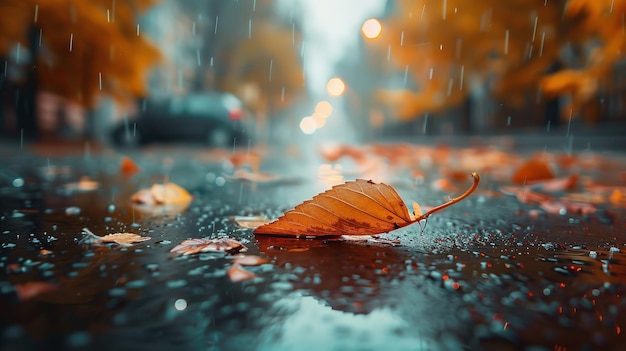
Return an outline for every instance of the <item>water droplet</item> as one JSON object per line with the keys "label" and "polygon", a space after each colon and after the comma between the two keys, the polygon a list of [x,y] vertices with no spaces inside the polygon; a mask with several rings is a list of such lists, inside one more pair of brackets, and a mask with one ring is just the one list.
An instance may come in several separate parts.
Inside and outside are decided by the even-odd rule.
{"label": "water droplet", "polygon": [[79,207],[73,206],[71,207],[66,208],[65,213],[69,216],[74,215],[78,215],[81,213],[81,209]]}
{"label": "water droplet", "polygon": [[176,309],[180,311],[185,310],[187,307],[187,301],[183,299],[177,299],[174,304],[175,309]]}

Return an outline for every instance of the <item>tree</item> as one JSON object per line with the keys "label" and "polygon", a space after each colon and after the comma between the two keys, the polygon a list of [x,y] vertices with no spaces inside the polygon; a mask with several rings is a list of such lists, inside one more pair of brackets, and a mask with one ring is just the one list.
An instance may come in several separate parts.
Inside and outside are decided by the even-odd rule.
{"label": "tree", "polygon": [[[526,103],[528,92],[540,90],[548,97],[571,93],[573,100],[572,109],[577,109],[597,92],[599,82],[608,76],[614,63],[622,58],[626,41],[622,26],[623,17],[626,10],[626,2],[609,0],[507,0],[485,0],[477,1],[449,0],[442,2],[438,0],[396,0],[396,10],[384,20],[382,36],[371,43],[382,54],[390,53],[390,58],[399,69],[406,69],[419,88],[415,90],[380,90],[377,95],[379,99],[394,103],[399,119],[410,120],[424,112],[440,110],[452,104],[458,104],[474,91],[487,90],[501,100],[518,105]],[[560,54],[567,47],[579,48],[573,60]],[[565,63],[565,69],[550,73],[548,69],[558,61]]]}
{"label": "tree", "polygon": [[36,134],[36,122],[34,94],[40,90],[56,94],[88,108],[94,108],[100,95],[110,95],[122,103],[130,103],[135,98],[146,94],[147,88],[145,83],[148,69],[160,59],[160,53],[141,33],[137,20],[138,16],[154,4],[156,0],[127,0],[123,1],[97,0],[84,1],[76,0],[5,0],[0,3],[0,15],[4,20],[0,32],[0,56],[7,56],[14,47],[27,52],[15,54],[29,57],[28,63],[23,63],[28,74],[22,77],[30,97],[26,102],[30,107],[25,114],[17,114],[26,134]]}

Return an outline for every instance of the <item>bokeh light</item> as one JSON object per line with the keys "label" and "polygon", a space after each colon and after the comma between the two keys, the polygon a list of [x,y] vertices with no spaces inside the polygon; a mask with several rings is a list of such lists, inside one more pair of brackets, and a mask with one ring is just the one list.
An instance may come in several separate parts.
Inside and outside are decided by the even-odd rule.
{"label": "bokeh light", "polygon": [[330,102],[326,101],[321,101],[319,102],[318,102],[315,108],[315,113],[316,113],[324,117],[328,117],[332,114],[333,108]]}
{"label": "bokeh light", "polygon": [[300,123],[300,128],[302,132],[308,135],[312,134],[316,131],[317,127],[315,120],[310,116],[307,116],[302,119]]}
{"label": "bokeh light", "polygon": [[336,97],[341,96],[345,91],[346,86],[342,79],[340,78],[335,77],[330,79],[327,84],[327,91],[331,96]]}
{"label": "bokeh light", "polygon": [[371,39],[375,39],[379,37],[382,31],[382,25],[381,23],[378,19],[372,18],[366,20],[363,24],[361,29],[362,33],[366,38]]}

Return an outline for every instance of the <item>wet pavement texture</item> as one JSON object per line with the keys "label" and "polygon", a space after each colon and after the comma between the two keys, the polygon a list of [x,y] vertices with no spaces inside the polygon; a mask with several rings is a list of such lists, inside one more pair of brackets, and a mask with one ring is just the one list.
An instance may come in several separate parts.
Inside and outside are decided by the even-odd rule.
{"label": "wet pavement texture", "polygon": [[[151,148],[129,153],[143,170],[135,176],[121,176],[118,168],[122,151],[106,150],[62,154],[46,151],[5,147],[2,151],[0,218],[0,350],[381,350],[621,350],[626,341],[621,328],[626,326],[626,249],[625,210],[620,205],[583,215],[567,213],[531,215],[536,206],[521,203],[514,197],[489,195],[498,191],[498,181],[484,176],[478,193],[430,218],[423,233],[417,223],[383,236],[400,240],[400,245],[253,236],[252,229],[237,225],[237,216],[265,216],[271,219],[330,187],[329,178],[352,179],[363,174],[332,166],[312,154],[273,150],[263,162],[262,171],[280,176],[257,183],[232,178],[233,164],[225,155],[208,150],[177,148]],[[257,278],[235,283],[227,276],[233,257],[219,252],[175,257],[169,250],[185,239],[231,237],[249,247],[246,254],[267,257],[270,263],[245,268]],[[451,194],[427,185],[438,177],[436,170],[426,171],[419,180],[407,170],[397,169],[378,180],[393,186],[407,204],[437,205]],[[187,189],[195,197],[188,207],[144,209],[129,202],[135,191],[167,179]],[[151,240],[128,246],[79,244],[84,227],[99,235],[127,232],[150,236]],[[54,286],[29,298],[18,294],[18,288],[34,281]],[[72,186],[85,175],[99,184],[95,190]],[[608,157],[624,166],[624,153],[612,152]]]}

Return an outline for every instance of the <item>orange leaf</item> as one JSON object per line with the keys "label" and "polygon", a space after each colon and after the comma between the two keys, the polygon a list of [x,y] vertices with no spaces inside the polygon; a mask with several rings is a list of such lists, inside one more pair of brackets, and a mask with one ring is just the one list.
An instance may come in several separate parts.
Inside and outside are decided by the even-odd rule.
{"label": "orange leaf", "polygon": [[408,225],[426,218],[432,214],[449,206],[469,196],[477,188],[480,177],[473,172],[474,183],[464,194],[430,210],[416,218],[410,214],[406,206],[394,188],[388,185],[360,179],[335,186],[323,193],[319,194],[290,210],[277,220],[259,227],[252,233],[259,234],[304,237],[338,236],[343,235],[371,235],[385,233]]}
{"label": "orange leaf", "polygon": [[32,299],[37,296],[44,293],[53,291],[58,289],[58,285],[44,282],[28,282],[23,284],[19,284],[14,287],[16,291],[18,297],[20,301],[26,301]]}
{"label": "orange leaf", "polygon": [[104,236],[100,238],[101,241],[106,242],[113,242],[119,244],[123,246],[128,246],[134,243],[145,241],[151,239],[150,237],[146,237],[131,233],[117,233],[113,234],[109,234]]}
{"label": "orange leaf", "polygon": [[532,183],[532,186],[548,192],[556,192],[572,190],[575,188],[578,181],[578,175],[574,174],[567,177],[550,179]]}
{"label": "orange leaf", "polygon": [[555,176],[551,168],[545,161],[536,159],[530,159],[524,163],[517,169],[512,178],[512,182],[515,184],[525,184],[529,182],[544,180],[553,179]]}
{"label": "orange leaf", "polygon": [[227,273],[229,278],[232,282],[239,282],[253,279],[257,276],[256,275],[244,269],[238,264],[234,264],[229,268]]}
{"label": "orange leaf", "polygon": [[121,158],[120,172],[121,174],[127,176],[131,176],[137,173],[141,170],[139,166],[130,158],[126,156],[125,156]]}
{"label": "orange leaf", "polygon": [[216,239],[189,239],[184,241],[170,250],[173,253],[185,255],[189,255],[204,252],[225,252],[230,253],[243,252],[247,251],[247,247],[238,241],[228,238],[218,238]]}
{"label": "orange leaf", "polygon": [[81,244],[85,244],[89,245],[96,244],[100,244],[104,242],[113,242],[123,246],[129,246],[134,243],[145,241],[151,239],[151,237],[146,237],[131,233],[121,233],[109,234],[101,237],[97,235],[92,232],[87,228],[83,228],[83,233],[86,235],[78,242]]}
{"label": "orange leaf", "polygon": [[192,198],[190,194],[183,188],[173,183],[169,182],[164,184],[154,184],[151,189],[153,195],[157,203],[164,204],[170,204],[185,203],[190,202]]}
{"label": "orange leaf", "polygon": [[192,196],[183,188],[173,183],[170,182],[162,184],[155,184],[149,189],[142,189],[131,196],[131,201],[138,203],[149,205],[164,205],[187,204],[192,200]]}
{"label": "orange leaf", "polygon": [[242,256],[237,257],[233,260],[233,264],[237,265],[246,266],[255,266],[267,263],[269,262],[269,260],[255,255],[244,255]]}

